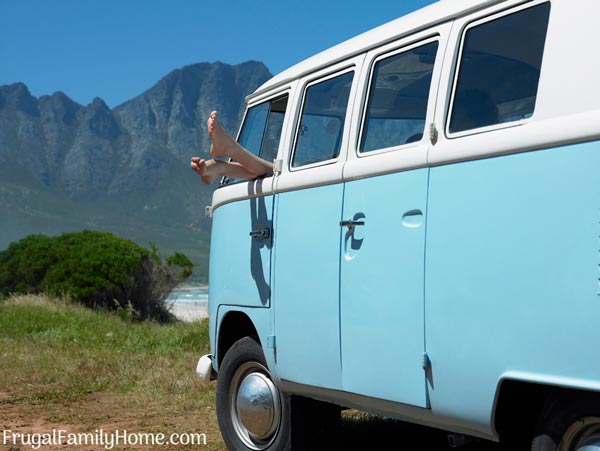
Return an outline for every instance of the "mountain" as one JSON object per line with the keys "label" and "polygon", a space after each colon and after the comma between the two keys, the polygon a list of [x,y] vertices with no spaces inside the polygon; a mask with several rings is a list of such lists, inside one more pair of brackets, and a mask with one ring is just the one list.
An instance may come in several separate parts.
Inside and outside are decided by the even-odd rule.
{"label": "mountain", "polygon": [[194,64],[172,71],[144,93],[112,109],[99,97],[86,106],[80,105],[61,92],[39,98],[33,97],[23,83],[0,86],[0,249],[6,248],[10,242],[32,233],[54,234],[86,228],[111,231],[146,246],[153,240],[163,252],[183,251],[201,265],[196,273],[202,278],[206,275],[210,223],[203,215],[204,206],[209,204],[214,187],[205,187],[189,167],[190,156],[208,157],[209,142],[205,122],[211,110],[218,110],[220,123],[231,133],[236,133],[244,110],[244,98],[272,76],[260,62],[248,62],[233,66],[218,62]]}

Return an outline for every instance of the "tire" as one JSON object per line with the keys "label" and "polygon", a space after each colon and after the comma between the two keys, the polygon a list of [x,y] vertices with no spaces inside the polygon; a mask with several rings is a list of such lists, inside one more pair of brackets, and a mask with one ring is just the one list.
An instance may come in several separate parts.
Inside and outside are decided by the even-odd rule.
{"label": "tire", "polygon": [[532,443],[532,451],[600,451],[600,403],[589,400],[558,400],[547,404],[542,413]]}
{"label": "tire", "polygon": [[[276,387],[271,378],[262,349],[256,341],[249,337],[245,337],[234,343],[223,359],[217,379],[216,404],[218,421],[224,441],[230,451],[291,451],[291,417],[290,398]],[[256,411],[257,404],[262,411]]]}
{"label": "tire", "polygon": [[[339,425],[341,408],[335,405],[299,396],[291,396],[279,390],[273,382],[261,347],[253,338],[246,337],[235,342],[225,355],[218,374],[216,400],[217,416],[223,438],[230,451],[318,451],[335,449],[336,433]],[[251,407],[245,401],[248,397],[245,391],[251,384],[256,384],[268,401],[262,403],[259,390],[252,397]],[[256,416],[252,410],[257,404],[260,408]],[[265,411],[274,415],[264,415]]]}

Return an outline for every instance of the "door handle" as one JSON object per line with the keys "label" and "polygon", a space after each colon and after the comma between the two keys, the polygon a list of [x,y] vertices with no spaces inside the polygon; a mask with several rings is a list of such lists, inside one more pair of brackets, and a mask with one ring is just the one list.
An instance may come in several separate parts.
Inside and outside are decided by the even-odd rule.
{"label": "door handle", "polygon": [[354,227],[358,226],[362,226],[365,225],[365,221],[353,220],[343,220],[338,223],[342,227],[348,227],[348,231],[352,231]]}
{"label": "door handle", "polygon": [[249,234],[250,237],[255,238],[260,238],[265,239],[270,237],[270,229],[268,228],[262,228],[264,229],[259,229],[251,231]]}

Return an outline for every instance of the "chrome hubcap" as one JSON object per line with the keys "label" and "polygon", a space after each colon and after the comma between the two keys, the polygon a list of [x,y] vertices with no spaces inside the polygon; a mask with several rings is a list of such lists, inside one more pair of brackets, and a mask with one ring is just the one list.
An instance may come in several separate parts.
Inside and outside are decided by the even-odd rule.
{"label": "chrome hubcap", "polygon": [[262,365],[256,362],[248,362],[238,368],[232,379],[232,386],[230,392],[231,419],[236,433],[243,443],[249,448],[255,450],[263,450],[271,444],[275,437],[281,421],[281,404],[278,390],[268,375],[268,370]]}
{"label": "chrome hubcap", "polygon": [[563,436],[558,448],[559,451],[600,451],[600,419],[596,417],[584,417],[572,424],[567,430]]}
{"label": "chrome hubcap", "polygon": [[576,449],[578,451],[600,451],[600,434],[597,432],[591,436],[586,438]]}

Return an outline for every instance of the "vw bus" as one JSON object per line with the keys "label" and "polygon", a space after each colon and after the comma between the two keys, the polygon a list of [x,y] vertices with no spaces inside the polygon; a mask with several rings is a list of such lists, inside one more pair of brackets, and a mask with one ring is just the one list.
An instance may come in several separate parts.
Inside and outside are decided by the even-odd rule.
{"label": "vw bus", "polygon": [[303,437],[336,422],[342,408],[353,408],[461,434],[541,450],[600,450],[600,88],[600,41],[594,34],[600,7],[594,0],[442,0],[320,53],[272,78],[251,95],[237,141],[263,158],[274,161],[274,174],[252,181],[222,180],[207,210],[213,220],[210,259],[209,300],[211,355],[199,359],[199,375],[217,377],[217,413],[225,442],[231,450],[301,450]]}

